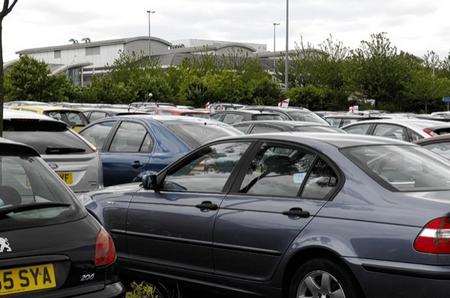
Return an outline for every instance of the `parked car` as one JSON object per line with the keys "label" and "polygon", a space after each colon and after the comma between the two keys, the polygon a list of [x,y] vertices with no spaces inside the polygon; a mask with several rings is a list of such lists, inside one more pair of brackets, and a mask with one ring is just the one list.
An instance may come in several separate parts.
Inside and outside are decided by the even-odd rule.
{"label": "parked car", "polygon": [[304,122],[313,122],[328,125],[330,124],[318,115],[306,109],[298,108],[282,108],[278,107],[258,106],[252,106],[247,108],[248,109],[255,110],[263,112],[272,113],[279,115],[283,120],[297,121]]}
{"label": "parked car", "polygon": [[103,186],[103,176],[99,154],[96,148],[80,136],[69,129],[66,124],[49,117],[30,112],[11,110],[4,110],[4,137],[11,140],[23,143],[34,148],[50,166],[71,188],[74,192],[79,193],[93,191]]}
{"label": "parked car", "polygon": [[248,121],[239,123],[232,125],[237,129],[247,134],[269,133],[276,132],[286,132],[290,131],[295,132],[306,132],[310,133],[314,132],[319,133],[346,133],[343,130],[323,124],[307,122],[289,121],[281,121],[269,120],[267,121]]}
{"label": "parked car", "polygon": [[99,149],[103,170],[103,182],[105,186],[117,185],[131,182],[147,171],[159,171],[184,154],[211,140],[224,137],[240,135],[241,132],[228,125],[215,121],[190,117],[135,115],[131,116],[112,117],[104,119],[90,125],[79,133]]}
{"label": "parked car", "polygon": [[0,138],[0,216],[1,220],[0,231],[0,296],[45,297],[124,297],[124,288],[118,280],[116,271],[112,266],[116,260],[116,253],[113,240],[110,235],[82,206],[67,187],[39,156],[37,152],[30,147]]}
{"label": "parked car", "polygon": [[357,122],[371,120],[378,120],[383,118],[379,116],[368,116],[356,115],[342,114],[338,114],[336,115],[329,115],[324,117],[324,119],[328,122],[329,122],[332,127],[342,128],[343,127]]}
{"label": "parked car", "polygon": [[351,134],[370,135],[384,137],[411,142],[415,142],[422,139],[450,133],[450,125],[442,122],[416,119],[410,118],[399,118],[397,119],[389,119],[379,120],[363,121],[343,127],[346,132]]}
{"label": "parked car", "polygon": [[[158,174],[145,176],[142,183],[103,190],[83,197],[87,207],[117,239],[121,274],[134,278],[167,278],[183,283],[190,283],[217,289],[223,293],[237,292],[241,294],[275,298],[280,297],[368,297],[448,297],[450,269],[450,236],[446,232],[450,227],[449,209],[450,205],[450,164],[426,149],[400,141],[374,137],[337,134],[302,134],[278,133],[225,139],[207,144],[190,153]],[[225,158],[234,160],[234,167],[226,168],[220,166],[207,170],[205,166],[220,162]]]}
{"label": "parked car", "polygon": [[230,125],[246,121],[265,120],[284,120],[280,115],[273,113],[256,111],[252,110],[228,110],[226,111],[218,112],[211,115],[211,119],[223,122]]}
{"label": "parked car", "polygon": [[450,134],[446,134],[448,135],[444,135],[422,140],[416,142],[416,144],[425,148],[445,158],[450,160]]}
{"label": "parked car", "polygon": [[90,123],[99,120],[110,117],[119,116],[133,115],[140,114],[149,114],[144,112],[140,112],[136,110],[131,109],[131,110],[127,109],[109,108],[79,108],[80,112],[81,110]]}
{"label": "parked car", "polygon": [[69,127],[78,132],[89,123],[89,122],[85,115],[81,111],[73,109],[60,107],[56,106],[44,105],[35,106],[25,105],[23,106],[19,106],[15,108],[16,110],[32,112],[48,116],[55,119],[66,123]]}
{"label": "parked car", "polygon": [[208,119],[210,116],[210,112],[206,110],[202,110],[186,109],[171,107],[157,107],[159,108],[155,108],[155,114],[160,115],[161,115],[184,116],[206,118]]}

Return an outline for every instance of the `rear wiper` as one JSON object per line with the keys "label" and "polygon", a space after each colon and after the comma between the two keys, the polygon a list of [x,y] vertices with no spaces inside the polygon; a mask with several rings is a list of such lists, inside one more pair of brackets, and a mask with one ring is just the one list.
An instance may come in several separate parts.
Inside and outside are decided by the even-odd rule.
{"label": "rear wiper", "polygon": [[50,155],[53,154],[63,154],[78,153],[82,153],[86,152],[86,150],[81,148],[67,147],[47,147],[45,153],[46,154]]}
{"label": "rear wiper", "polygon": [[0,208],[0,216],[4,216],[11,213],[18,213],[26,211],[45,209],[52,208],[65,207],[69,207],[72,205],[67,203],[49,202],[42,202],[40,203],[35,203],[19,205],[8,205],[1,207]]}

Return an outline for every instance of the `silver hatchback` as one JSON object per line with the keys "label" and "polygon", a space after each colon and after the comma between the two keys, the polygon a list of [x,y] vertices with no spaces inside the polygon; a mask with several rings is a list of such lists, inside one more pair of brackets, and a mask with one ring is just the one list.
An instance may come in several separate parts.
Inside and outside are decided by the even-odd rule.
{"label": "silver hatchback", "polygon": [[76,133],[69,129],[65,123],[53,119],[49,117],[29,112],[5,110],[4,115],[4,137],[11,140],[26,144],[34,148],[57,174],[65,181],[75,193],[80,193],[92,191],[99,189],[103,184],[103,177],[100,159],[97,149]]}

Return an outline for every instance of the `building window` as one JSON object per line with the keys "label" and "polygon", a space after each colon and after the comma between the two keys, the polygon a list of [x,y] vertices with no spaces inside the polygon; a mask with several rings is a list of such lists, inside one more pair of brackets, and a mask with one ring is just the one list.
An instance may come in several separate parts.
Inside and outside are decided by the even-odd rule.
{"label": "building window", "polygon": [[100,47],[89,47],[87,48],[86,49],[86,56],[100,55]]}
{"label": "building window", "polygon": [[60,59],[61,57],[61,50],[55,50],[54,53],[54,59]]}

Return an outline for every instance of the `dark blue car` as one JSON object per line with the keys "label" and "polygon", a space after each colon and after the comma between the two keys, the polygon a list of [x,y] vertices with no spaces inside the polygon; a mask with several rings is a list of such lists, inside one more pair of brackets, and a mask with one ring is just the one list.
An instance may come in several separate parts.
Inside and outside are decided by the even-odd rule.
{"label": "dark blue car", "polygon": [[96,147],[100,152],[103,169],[104,186],[110,186],[132,182],[143,173],[150,171],[159,171],[188,152],[207,142],[224,137],[241,135],[239,131],[226,124],[211,120],[187,117],[138,115],[130,115],[118,117],[111,117],[94,123],[88,126],[79,133]]}
{"label": "dark blue car", "polygon": [[299,298],[304,297],[348,298],[371,297],[450,297],[450,165],[435,154],[415,145],[383,138],[337,134],[306,134],[284,133],[247,136],[217,141],[199,148],[156,175],[144,176],[142,184],[131,184],[94,193],[83,198],[88,208],[112,234],[117,244],[121,272],[128,278],[153,278],[217,289],[224,294],[236,293],[246,296]]}

